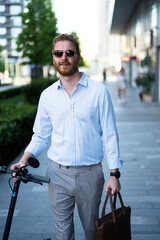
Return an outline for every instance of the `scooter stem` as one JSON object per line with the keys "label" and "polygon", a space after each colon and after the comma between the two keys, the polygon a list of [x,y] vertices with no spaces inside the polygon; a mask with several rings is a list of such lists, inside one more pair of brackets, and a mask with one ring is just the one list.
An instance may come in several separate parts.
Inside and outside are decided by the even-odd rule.
{"label": "scooter stem", "polygon": [[13,217],[15,207],[17,199],[19,188],[21,180],[17,180],[14,184],[12,195],[10,203],[9,211],[8,212],[8,216],[6,222],[5,228],[3,236],[3,239],[1,240],[8,240],[10,230]]}

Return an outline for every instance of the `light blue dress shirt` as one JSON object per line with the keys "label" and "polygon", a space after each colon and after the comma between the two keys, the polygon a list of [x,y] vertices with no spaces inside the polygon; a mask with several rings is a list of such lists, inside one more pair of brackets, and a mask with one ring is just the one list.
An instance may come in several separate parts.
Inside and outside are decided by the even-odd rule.
{"label": "light blue dress shirt", "polygon": [[114,111],[109,92],[104,85],[95,81],[90,79],[83,73],[81,78],[77,85],[76,89],[70,98],[61,84],[60,80],[53,84],[42,92],[39,103],[36,117],[33,129],[34,133],[31,141],[25,151],[31,152],[36,158],[44,150],[51,136],[51,145],[48,151],[48,157],[52,160],[62,165],[73,166],[77,166],[97,164],[102,160],[104,155],[103,150],[103,142],[108,163],[110,169],[120,168],[122,164],[122,160],[120,159],[118,137]]}

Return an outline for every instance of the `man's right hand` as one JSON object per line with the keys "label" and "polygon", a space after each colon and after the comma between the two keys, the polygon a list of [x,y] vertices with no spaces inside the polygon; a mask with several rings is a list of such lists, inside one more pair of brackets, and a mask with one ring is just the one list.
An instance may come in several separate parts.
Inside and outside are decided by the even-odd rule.
{"label": "man's right hand", "polygon": [[20,169],[22,167],[26,165],[26,164],[20,161],[21,162],[19,162],[15,164],[11,165],[10,169],[12,170],[16,170],[15,171]]}
{"label": "man's right hand", "polygon": [[[11,165],[10,169],[13,171],[14,169],[14,171],[18,170],[22,167],[26,165],[26,164],[21,161],[18,162],[18,163]],[[14,177],[13,180],[15,182],[19,181],[18,180],[18,178]]]}
{"label": "man's right hand", "polygon": [[[29,152],[28,152],[24,153],[24,154],[18,163],[11,165],[10,169],[15,171],[18,170],[27,164],[28,160],[28,158],[33,157],[35,157]],[[12,179],[16,182],[18,179],[16,178]]]}
{"label": "man's right hand", "polygon": [[15,164],[11,165],[10,169],[13,170],[17,170],[26,165],[28,161],[29,158],[32,157],[34,158],[33,154],[32,154],[29,152],[25,152],[19,162]]}

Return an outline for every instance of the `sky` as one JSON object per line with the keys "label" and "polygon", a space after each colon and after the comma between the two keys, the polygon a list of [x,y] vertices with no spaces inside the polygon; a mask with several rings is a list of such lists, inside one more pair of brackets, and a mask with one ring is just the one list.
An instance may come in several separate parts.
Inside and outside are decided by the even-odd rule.
{"label": "sky", "polygon": [[96,0],[53,0],[54,2],[54,11],[58,20],[58,24],[57,24],[59,32],[62,33],[67,33],[76,32],[79,38],[81,43],[82,55],[88,59],[97,57],[98,49],[97,43],[98,39],[98,18],[97,7],[98,1]]}

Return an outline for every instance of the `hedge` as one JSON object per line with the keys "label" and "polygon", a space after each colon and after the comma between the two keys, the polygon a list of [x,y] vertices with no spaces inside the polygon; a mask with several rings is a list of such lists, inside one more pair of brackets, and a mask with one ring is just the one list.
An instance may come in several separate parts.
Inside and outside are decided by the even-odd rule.
{"label": "hedge", "polygon": [[16,105],[14,104],[6,104],[0,105],[0,166],[4,165],[7,166],[26,146],[29,142],[31,138],[33,125],[36,113],[37,105],[41,92],[46,88],[56,81],[58,79],[47,79],[41,78],[33,81],[28,85],[22,87],[10,89],[2,92],[0,92],[0,101],[5,99],[19,94],[24,94],[28,104],[20,103]]}
{"label": "hedge", "polygon": [[44,89],[45,89],[58,80],[56,78],[54,79],[48,79],[40,78],[35,80],[34,80],[30,83],[32,84],[27,85],[22,88],[22,92],[23,92],[28,103],[31,104],[37,105],[39,100],[40,95]]}
{"label": "hedge", "polygon": [[28,103],[31,104],[37,105],[39,100],[40,95],[44,89],[48,87],[52,84],[57,81],[57,78],[49,79],[51,78],[44,79],[46,78],[39,78],[35,80],[34,80],[29,84],[21,87],[17,87],[0,92],[0,100],[2,100],[15,96],[19,94],[24,94]]}
{"label": "hedge", "polygon": [[32,134],[32,129],[36,113],[37,107],[28,105],[1,105],[0,108],[0,163],[1,167],[3,165],[7,166],[22,150],[29,142],[31,138]]}
{"label": "hedge", "polygon": [[22,87],[16,87],[18,88],[14,88],[3,91],[0,92],[0,100],[3,100],[10,97],[17,95],[22,93]]}

